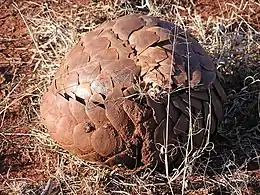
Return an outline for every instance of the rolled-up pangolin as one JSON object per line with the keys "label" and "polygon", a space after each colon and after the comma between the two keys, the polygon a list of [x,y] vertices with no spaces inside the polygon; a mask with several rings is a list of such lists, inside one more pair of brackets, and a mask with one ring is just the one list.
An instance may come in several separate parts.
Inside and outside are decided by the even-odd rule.
{"label": "rolled-up pangolin", "polygon": [[[206,53],[197,40],[180,28],[172,24],[155,17],[140,15],[127,15],[112,21],[106,22],[84,36],[68,54],[57,72],[49,89],[43,98],[40,111],[43,123],[47,128],[52,138],[56,141],[65,149],[85,160],[109,166],[122,165],[131,169],[153,166],[160,168],[164,166],[165,151],[168,155],[168,164],[174,166],[182,161],[185,149],[194,150],[201,147],[216,131],[216,127],[223,117],[223,103],[226,98],[225,92],[216,77],[216,69],[211,59]],[[186,145],[188,140],[191,146]]]}

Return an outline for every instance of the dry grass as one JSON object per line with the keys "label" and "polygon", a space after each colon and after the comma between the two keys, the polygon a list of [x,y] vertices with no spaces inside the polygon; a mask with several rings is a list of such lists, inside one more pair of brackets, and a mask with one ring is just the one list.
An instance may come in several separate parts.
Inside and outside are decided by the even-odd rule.
{"label": "dry grass", "polygon": [[[30,142],[24,144],[21,148],[23,155],[36,155],[39,162],[39,169],[34,171],[45,176],[40,180],[27,179],[26,174],[18,178],[6,176],[2,176],[4,182],[0,186],[0,193],[7,194],[47,194],[51,187],[51,194],[212,194],[216,193],[241,194],[250,194],[251,188],[257,185],[259,194],[259,175],[260,159],[260,75],[259,32],[247,23],[247,19],[234,14],[224,18],[202,20],[198,13],[191,14],[189,7],[186,16],[182,15],[184,8],[180,5],[154,5],[150,0],[135,5],[127,2],[123,4],[107,3],[94,3],[87,6],[69,6],[65,5],[58,7],[51,6],[55,1],[45,4],[28,1],[21,7],[15,4],[13,5],[21,14],[35,45],[34,55],[32,60],[35,65],[32,73],[36,76],[31,80],[26,80],[27,87],[23,93],[17,89],[21,82],[25,82],[21,74],[13,77],[11,89],[6,97],[0,101],[1,127],[6,120],[5,113],[24,97],[28,97],[30,101],[21,112],[25,117],[20,120],[18,124],[14,124],[0,133],[3,138],[2,146],[9,141],[10,136],[30,138]],[[104,21],[135,12],[141,12],[162,17],[167,20],[172,21],[193,33],[204,47],[208,50],[222,75],[222,81],[228,95],[229,99],[225,107],[225,120],[219,128],[214,144],[210,142],[193,156],[187,155],[183,166],[174,170],[170,170],[165,173],[159,173],[152,170],[146,170],[140,173],[132,175],[124,174],[118,170],[108,170],[82,161],[70,155],[53,142],[44,128],[39,122],[39,106],[41,97],[48,87],[55,72],[61,63],[65,55],[84,33],[88,32]],[[18,133],[12,132],[16,125],[30,128],[30,133]],[[204,155],[205,150],[210,154]]]}

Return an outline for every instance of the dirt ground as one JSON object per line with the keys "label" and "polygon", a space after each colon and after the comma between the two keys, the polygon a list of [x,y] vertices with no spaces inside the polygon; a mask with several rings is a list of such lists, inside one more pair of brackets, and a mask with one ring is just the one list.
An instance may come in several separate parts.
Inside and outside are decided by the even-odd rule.
{"label": "dirt ground", "polygon": [[[6,0],[1,2],[0,9],[0,118],[0,194],[40,194],[48,181],[55,173],[59,172],[58,168],[62,162],[64,167],[69,166],[76,166],[72,169],[66,169],[68,173],[64,172],[62,177],[66,178],[66,174],[75,177],[88,178],[88,174],[93,174],[83,163],[71,163],[71,157],[52,143],[43,139],[48,136],[39,121],[39,104],[42,94],[46,87],[42,81],[42,72],[39,65],[43,61],[39,51],[43,51],[35,46],[35,42],[40,43],[41,38],[33,39],[28,29],[33,22],[26,22],[22,15],[35,15],[43,9],[44,2],[58,13],[74,10],[76,5],[87,6],[96,1],[85,0],[63,1],[43,1],[39,0],[30,2],[25,0],[17,1]],[[212,168],[207,172],[208,177],[214,176],[216,180],[220,178],[219,184],[214,183],[211,189],[206,187],[204,175],[191,175],[192,187],[188,194],[205,194],[209,191],[214,194],[229,194],[231,190],[221,184],[223,182],[229,182],[241,180],[245,188],[235,194],[260,194],[260,179],[259,140],[260,132],[259,99],[258,94],[260,89],[258,72],[260,63],[259,50],[260,33],[252,33],[258,43],[258,47],[249,53],[255,53],[254,57],[247,54],[248,58],[241,59],[241,53],[227,58],[241,64],[231,67],[226,67],[219,70],[223,73],[223,84],[229,96],[229,101],[226,106],[226,119],[220,128],[220,132],[216,138],[216,153],[208,163]],[[225,1],[195,0],[194,5],[189,1],[181,1],[180,6],[191,7],[191,14],[201,15],[203,21],[210,20],[218,23],[223,22],[223,17],[230,21],[226,27],[228,32],[234,32],[239,27],[246,32],[252,28],[259,32],[260,28],[260,2],[231,0]],[[110,181],[112,173],[95,167],[95,174],[104,176],[89,182],[90,187],[97,194],[109,193],[111,189],[116,188]],[[142,5],[138,0],[133,3],[125,1],[117,1],[117,8],[113,1],[103,1],[102,5],[109,5],[106,9],[116,9],[121,6],[125,7]],[[81,194],[80,187],[71,189],[70,193],[66,193],[67,188],[62,191],[64,183],[60,182],[56,186],[54,194]],[[109,18],[109,14],[105,16],[94,12],[90,14],[92,22],[99,24]],[[172,4],[176,1],[163,0],[155,2],[154,7]],[[253,77],[255,82],[251,82],[245,92],[241,89],[245,87],[244,82],[248,76]],[[131,181],[118,174],[116,181]],[[170,194],[169,187],[159,189],[166,194]],[[141,191],[132,191],[132,194],[149,194]],[[215,58],[227,60],[223,53],[221,58],[216,54]],[[166,16],[169,10],[165,9],[161,14]],[[83,180],[73,180],[78,186]],[[150,194],[160,194],[153,188]],[[147,12],[147,9],[136,9],[135,11]],[[188,10],[182,10],[182,14],[189,15]],[[113,4],[116,8],[107,8]],[[237,145],[248,143],[242,147]],[[253,134],[254,139],[247,134]],[[230,155],[220,156],[224,153]],[[197,168],[203,170],[203,166]],[[126,13],[122,10],[121,15]],[[202,163],[206,156],[200,162]]]}

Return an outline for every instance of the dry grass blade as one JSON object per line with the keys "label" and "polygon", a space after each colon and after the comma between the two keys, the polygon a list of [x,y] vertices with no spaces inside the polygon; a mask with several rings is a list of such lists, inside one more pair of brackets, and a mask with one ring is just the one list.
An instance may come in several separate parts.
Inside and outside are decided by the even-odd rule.
{"label": "dry grass blade", "polygon": [[52,190],[53,184],[53,182],[50,178],[47,183],[45,188],[44,189],[41,193],[41,195],[50,195]]}

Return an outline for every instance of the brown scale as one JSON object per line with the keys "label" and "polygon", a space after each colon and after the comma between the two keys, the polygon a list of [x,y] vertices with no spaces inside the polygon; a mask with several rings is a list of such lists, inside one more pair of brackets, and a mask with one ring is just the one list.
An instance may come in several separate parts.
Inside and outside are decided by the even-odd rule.
{"label": "brown scale", "polygon": [[[214,135],[218,124],[223,118],[223,104],[226,100],[226,95],[216,75],[216,68],[205,51],[192,35],[175,26],[156,17],[137,15],[127,15],[112,21],[106,22],[84,36],[66,56],[55,76],[49,90],[43,95],[40,111],[42,121],[48,130],[52,138],[56,141],[65,149],[87,161],[95,162],[100,165],[115,166],[121,164],[125,167],[136,170],[155,166],[159,169],[164,169],[164,157],[165,147],[168,151],[168,162],[173,168],[181,163],[183,158],[183,149],[186,145],[190,128],[192,132],[191,139],[193,146],[188,147],[193,151],[203,146],[208,137]],[[189,67],[192,81],[188,82],[188,69]],[[190,60],[186,59],[188,51],[190,55]],[[170,103],[167,109],[169,91]],[[188,121],[191,112],[192,122]],[[191,88],[189,94],[188,84]],[[189,107],[189,95],[191,102]]]}
{"label": "brown scale", "polygon": [[155,32],[144,30],[140,30],[132,33],[129,39],[129,43],[134,46],[137,51],[137,54],[139,54],[143,52],[152,45],[160,40],[160,38]]}

